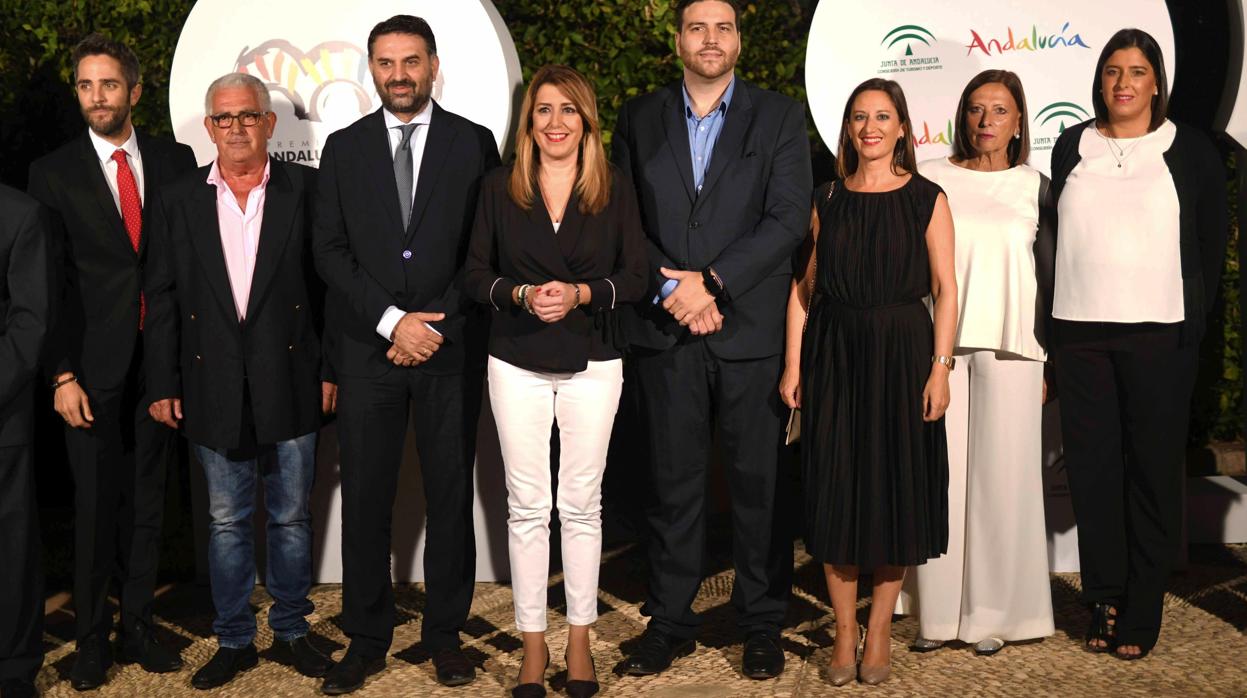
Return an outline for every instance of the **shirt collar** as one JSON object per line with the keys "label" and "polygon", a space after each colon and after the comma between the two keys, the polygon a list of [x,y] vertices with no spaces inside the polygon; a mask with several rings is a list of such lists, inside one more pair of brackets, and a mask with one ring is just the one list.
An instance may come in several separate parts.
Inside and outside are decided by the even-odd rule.
{"label": "shirt collar", "polygon": [[409,122],[404,122],[387,109],[382,110],[385,125],[387,129],[391,129],[414,123],[428,125],[431,123],[431,116],[433,109],[433,100],[429,99],[424,108]]}
{"label": "shirt collar", "polygon": [[[228,186],[224,181],[220,173],[218,161],[214,159],[209,172],[206,182],[211,185],[218,187],[224,186]],[[258,187],[264,189],[269,181],[271,170],[271,157],[266,162],[261,180]]]}
{"label": "shirt collar", "polygon": [[[733,97],[736,79],[734,75],[723,94],[719,104],[714,111],[725,114],[730,105],[731,101]],[[685,107],[685,113],[688,118],[697,118],[692,106],[692,102],[688,92],[686,83],[682,83],[682,87],[681,91]]]}
{"label": "shirt collar", "polygon": [[106,140],[88,127],[89,137],[99,159],[105,164],[112,159],[114,152],[120,148],[125,151],[131,160],[135,159],[139,152],[137,141],[136,130],[132,127],[130,137],[121,146],[117,146]]}

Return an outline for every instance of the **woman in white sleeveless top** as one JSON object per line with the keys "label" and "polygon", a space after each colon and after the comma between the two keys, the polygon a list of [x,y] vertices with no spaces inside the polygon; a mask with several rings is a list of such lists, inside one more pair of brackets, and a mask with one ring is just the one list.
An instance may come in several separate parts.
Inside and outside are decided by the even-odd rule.
{"label": "woman in white sleeveless top", "polygon": [[959,125],[952,158],[921,162],[919,173],[942,186],[948,197],[954,220],[959,319],[955,353],[957,364],[950,378],[951,402],[946,418],[949,458],[949,542],[947,554],[915,569],[903,600],[916,601],[920,632],[912,649],[929,652],[954,639],[972,644],[979,654],[995,654],[1006,642],[1044,637],[1054,633],[1048,567],[1042,484],[1041,413],[1046,391],[1044,382],[1046,309],[1051,287],[1052,236],[1039,233],[1049,221],[1048,207],[1041,207],[1041,190],[1048,190],[1043,175],[1025,164],[1029,152],[1028,119],[1022,86],[1015,73],[991,69],[974,77],[964,90],[958,108]]}

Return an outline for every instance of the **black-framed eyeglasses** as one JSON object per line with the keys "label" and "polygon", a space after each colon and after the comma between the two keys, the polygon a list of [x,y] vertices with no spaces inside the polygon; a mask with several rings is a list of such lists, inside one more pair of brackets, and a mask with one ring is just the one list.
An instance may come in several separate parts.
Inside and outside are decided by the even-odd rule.
{"label": "black-framed eyeglasses", "polygon": [[266,112],[246,111],[235,113],[223,113],[210,115],[209,118],[217,128],[226,129],[231,128],[236,118],[243,127],[252,127],[257,125],[261,120]]}

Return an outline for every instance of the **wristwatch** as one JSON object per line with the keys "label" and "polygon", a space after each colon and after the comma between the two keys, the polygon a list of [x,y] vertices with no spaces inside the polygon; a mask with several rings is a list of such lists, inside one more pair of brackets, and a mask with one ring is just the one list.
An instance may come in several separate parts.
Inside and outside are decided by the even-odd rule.
{"label": "wristwatch", "polygon": [[707,292],[716,299],[722,296],[724,291],[724,287],[721,280],[711,267],[707,267],[702,273],[703,283]]}

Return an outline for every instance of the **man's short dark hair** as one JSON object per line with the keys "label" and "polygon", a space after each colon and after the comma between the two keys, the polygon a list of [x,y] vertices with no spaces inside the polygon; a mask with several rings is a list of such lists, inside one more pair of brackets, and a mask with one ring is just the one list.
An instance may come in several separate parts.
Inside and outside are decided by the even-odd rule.
{"label": "man's short dark hair", "polygon": [[139,83],[141,75],[139,62],[136,56],[130,48],[123,44],[99,33],[91,33],[82,39],[72,50],[71,58],[74,68],[75,81],[76,83],[78,66],[83,58],[98,55],[106,55],[118,61],[121,67],[122,74],[127,83],[127,90],[132,89]]}
{"label": "man's short dark hair", "polygon": [[[690,6],[707,0],[678,0],[675,10],[677,32],[682,32],[684,28],[684,13]],[[727,4],[731,7],[734,13],[734,19],[738,32],[740,28],[740,21],[741,7],[738,0],[717,0]]]}
{"label": "man's short dark hair", "polygon": [[368,58],[372,57],[374,43],[379,36],[396,33],[418,36],[424,39],[430,56],[434,56],[437,52],[435,36],[428,22],[422,18],[409,15],[396,15],[377,24],[369,34],[367,46]]}

